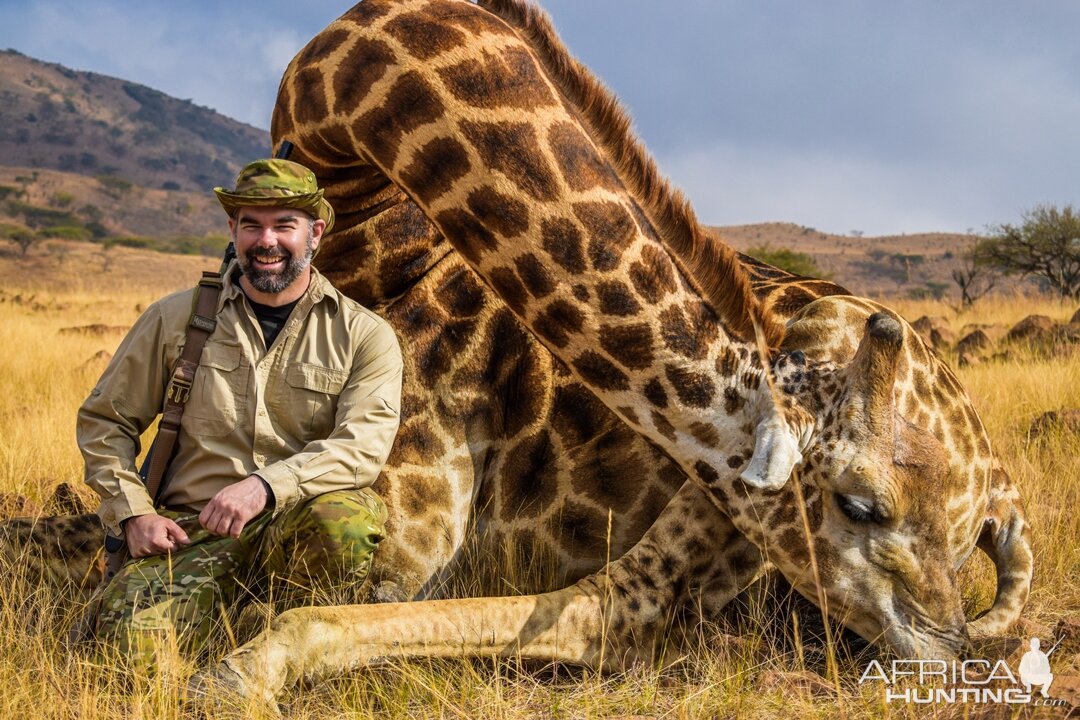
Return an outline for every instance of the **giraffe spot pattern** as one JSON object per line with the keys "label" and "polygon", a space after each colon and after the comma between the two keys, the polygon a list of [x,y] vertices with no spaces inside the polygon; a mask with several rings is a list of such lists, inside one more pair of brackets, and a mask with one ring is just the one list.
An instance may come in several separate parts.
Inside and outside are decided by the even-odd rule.
{"label": "giraffe spot pattern", "polygon": [[548,87],[542,79],[531,56],[523,48],[511,47],[498,52],[484,51],[481,57],[466,60],[438,71],[448,91],[465,104],[484,109],[508,108],[526,110],[555,105],[555,101]]}
{"label": "giraffe spot pattern", "polygon": [[545,297],[553,292],[556,286],[555,281],[547,267],[532,253],[528,253],[515,259],[515,266],[520,277],[531,295],[538,299]]}
{"label": "giraffe spot pattern", "polygon": [[335,93],[334,110],[335,114],[343,115],[358,107],[370,92],[373,85],[384,76],[388,67],[395,62],[394,54],[385,42],[359,38],[343,59],[342,66],[350,68],[350,72],[338,72],[334,78],[333,88]]}
{"label": "giraffe spot pattern", "polygon": [[625,390],[629,388],[629,377],[609,360],[598,353],[590,350],[584,352],[571,363],[586,383],[602,391]]}
{"label": "giraffe spot pattern", "polygon": [[693,422],[690,427],[691,434],[703,445],[710,448],[715,447],[719,444],[721,439],[715,426],[709,423],[699,422]]}
{"label": "giraffe spot pattern", "polygon": [[584,285],[579,283],[574,285],[572,288],[572,293],[576,300],[584,303],[589,301],[591,296],[588,288]]}
{"label": "giraffe spot pattern", "polygon": [[557,197],[557,183],[554,174],[540,150],[534,126],[523,122],[483,122],[464,121],[459,124],[463,134],[480,155],[489,171],[500,172],[521,190],[536,200],[549,203]]}
{"label": "giraffe spot pattern", "polygon": [[534,518],[546,511],[556,499],[558,492],[558,466],[555,449],[552,443],[550,433],[546,428],[520,440],[505,455],[506,467],[502,473],[503,516],[508,522],[518,518]]}
{"label": "giraffe spot pattern", "polygon": [[620,317],[637,315],[642,309],[629,287],[621,281],[602,281],[597,288],[600,304],[600,311],[605,315]]}
{"label": "giraffe spot pattern", "polygon": [[443,137],[433,139],[416,152],[411,162],[402,172],[402,178],[413,191],[420,202],[429,205],[452,188],[455,182],[466,175],[471,168],[467,152],[463,145],[453,138]]}
{"label": "giraffe spot pattern", "polygon": [[600,325],[600,343],[602,348],[617,361],[626,367],[637,370],[644,369],[650,366],[654,361],[652,331],[647,323],[637,323],[629,325],[614,326],[610,325]]}
{"label": "giraffe spot pattern", "polygon": [[708,351],[707,339],[688,320],[680,307],[671,307],[660,313],[661,333],[665,346],[674,353],[690,360],[699,360],[705,357]]}
{"label": "giraffe spot pattern", "polygon": [[491,269],[489,276],[489,281],[496,292],[514,312],[524,316],[528,297],[527,291],[512,269],[505,267]]}
{"label": "giraffe spot pattern", "polygon": [[650,403],[658,408],[663,409],[667,407],[668,403],[667,393],[658,378],[653,377],[647,382],[643,389],[643,394]]}
{"label": "giraffe spot pattern", "polygon": [[619,184],[612,169],[580,130],[571,123],[563,121],[554,124],[548,131],[549,145],[564,179],[572,190],[582,192],[595,188],[618,190]]}
{"label": "giraffe spot pattern", "polygon": [[443,233],[447,237],[469,262],[475,265],[479,265],[483,254],[496,248],[497,242],[493,234],[478,220],[470,212],[457,208],[451,208],[441,212],[436,216],[436,221]]}
{"label": "giraffe spot pattern", "polygon": [[398,40],[412,56],[422,60],[428,60],[462,44],[465,39],[464,33],[446,24],[426,18],[421,13],[401,14],[385,24],[384,29],[388,34]]}
{"label": "giraffe spot pattern", "polygon": [[576,305],[562,299],[558,299],[549,304],[542,313],[538,315],[534,323],[534,328],[537,333],[557,347],[562,348],[568,344],[570,335],[579,332],[584,321],[584,315]]}
{"label": "giraffe spot pattern", "polygon": [[711,405],[716,389],[712,379],[708,376],[670,363],[665,366],[665,375],[682,403],[690,407],[699,408],[706,408]]}
{"label": "giraffe spot pattern", "polygon": [[676,441],[676,433],[674,427],[670,422],[665,415],[655,410],[651,411],[651,419],[658,432],[669,441],[673,443]]}
{"label": "giraffe spot pattern", "polygon": [[662,250],[652,245],[646,245],[642,250],[640,260],[634,262],[631,266],[629,272],[631,280],[637,290],[645,300],[651,303],[657,303],[665,296],[676,289],[675,276],[670,261]]}
{"label": "giraffe spot pattern", "polygon": [[485,185],[470,192],[467,199],[467,205],[477,219],[494,232],[506,238],[516,237],[527,231],[529,224],[529,212],[526,204],[502,193],[490,186]]}
{"label": "giraffe spot pattern", "polygon": [[393,167],[403,136],[426,124],[433,122],[444,115],[445,108],[437,93],[417,71],[409,71],[399,77],[387,94],[383,102],[360,117],[354,125],[354,133],[364,142],[364,146],[374,160],[385,170]]}
{"label": "giraffe spot pattern", "polygon": [[573,212],[585,228],[589,237],[588,254],[594,269],[601,272],[608,272],[618,267],[621,256],[636,234],[636,228],[630,216],[620,204],[612,201],[574,203]]}
{"label": "giraffe spot pattern", "polygon": [[699,478],[710,485],[714,484],[719,480],[720,476],[716,469],[712,465],[702,460],[700,460],[695,463],[694,469]]}
{"label": "giraffe spot pattern", "polygon": [[298,99],[294,110],[297,120],[302,123],[310,123],[317,122],[328,114],[328,104],[322,71],[317,67],[306,67],[299,70],[296,74],[295,84],[305,89],[303,97]]}
{"label": "giraffe spot pattern", "polygon": [[543,248],[554,261],[568,272],[574,275],[579,275],[585,271],[585,261],[580,232],[574,224],[565,218],[544,219],[541,225],[541,238]]}

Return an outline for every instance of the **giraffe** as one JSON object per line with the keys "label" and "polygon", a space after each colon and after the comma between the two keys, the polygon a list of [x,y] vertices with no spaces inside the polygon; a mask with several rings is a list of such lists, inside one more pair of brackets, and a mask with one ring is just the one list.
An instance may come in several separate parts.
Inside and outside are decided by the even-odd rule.
{"label": "giraffe", "polygon": [[[1029,537],[1016,491],[995,461],[981,423],[952,373],[899,317],[876,304],[740,262],[728,247],[704,235],[685,202],[661,181],[613,102],[562,47],[544,16],[518,1],[366,0],[318,35],[292,63],[281,86],[273,133],[297,145],[298,160],[313,167],[351,226],[339,235],[338,256],[396,268],[397,274],[358,273],[351,278],[391,316],[400,311],[417,323],[403,344],[434,377],[414,378],[427,387],[446,377],[447,389],[487,393],[454,359],[478,334],[492,339],[492,327],[459,322],[460,283],[486,282],[465,304],[493,295],[554,359],[550,374],[513,387],[514,399],[532,402],[538,386],[582,387],[609,407],[612,430],[621,425],[660,449],[685,478],[639,539],[616,560],[564,588],[536,595],[291,610],[275,620],[268,631],[195,679],[195,687],[215,681],[268,698],[297,678],[362,666],[393,655],[507,654],[615,667],[650,655],[671,608],[689,598],[706,614],[722,606],[767,562],[777,566],[795,587],[861,634],[910,657],[953,656],[968,636],[1002,632],[1020,614],[1032,573]],[[538,432],[503,448],[483,439],[439,469],[467,479],[458,498],[487,517],[505,518],[508,484],[533,483],[534,497],[548,493],[555,447],[561,415],[524,413]],[[1000,581],[993,609],[966,626],[955,573],[977,544],[993,555]],[[452,393],[421,409],[425,421],[453,410],[460,397]],[[502,507],[489,515],[499,500],[478,477],[488,470],[501,477]],[[404,439],[405,447],[434,445],[429,426]],[[454,512],[441,511],[432,529],[449,539]],[[637,467],[606,498],[616,502],[640,473]],[[785,331],[777,320],[786,303],[796,310]],[[597,488],[570,487],[573,498],[584,498]],[[765,303],[750,292],[755,272]]]}

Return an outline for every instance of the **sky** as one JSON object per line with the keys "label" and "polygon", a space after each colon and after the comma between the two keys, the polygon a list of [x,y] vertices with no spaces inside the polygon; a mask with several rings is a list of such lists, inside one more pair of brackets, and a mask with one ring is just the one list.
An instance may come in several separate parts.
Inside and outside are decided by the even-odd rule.
{"label": "sky", "polygon": [[[635,126],[663,170],[691,198],[701,220],[717,226],[782,220],[833,233],[893,234],[932,231],[964,232],[1020,220],[1022,212],[1040,203],[1080,203],[1080,6],[1076,0],[906,0],[902,3],[866,0],[648,0],[540,0],[571,50],[615,91],[635,119]],[[0,0],[0,48],[13,48],[33,57],[138,82],[267,129],[279,79],[287,63],[311,37],[353,4],[328,0],[186,0]]]}

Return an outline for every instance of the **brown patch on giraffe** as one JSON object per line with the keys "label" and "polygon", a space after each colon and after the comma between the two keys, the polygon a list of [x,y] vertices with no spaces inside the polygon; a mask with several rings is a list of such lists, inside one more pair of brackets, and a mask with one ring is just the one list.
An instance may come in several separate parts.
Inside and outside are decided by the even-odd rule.
{"label": "brown patch on giraffe", "polygon": [[718,471],[711,465],[703,460],[700,460],[695,463],[694,470],[700,479],[710,486],[718,482],[720,478]]}
{"label": "brown patch on giraffe", "polygon": [[511,197],[501,193],[491,186],[483,186],[470,192],[466,202],[475,217],[495,232],[506,238],[518,237],[529,228],[529,210],[525,204]]}
{"label": "brown patch on giraffe", "polygon": [[527,110],[555,105],[555,101],[547,85],[539,74],[534,61],[527,51],[521,48],[508,47],[499,52],[483,51],[480,58],[469,59],[448,67],[440,68],[438,72],[450,93],[467,105],[486,109],[507,108]]}
{"label": "brown patch on giraffe", "polygon": [[599,434],[612,420],[609,410],[596,396],[582,385],[575,383],[557,389],[553,403],[551,418],[552,424],[567,451],[571,451]]}
{"label": "brown patch on giraffe", "polygon": [[422,60],[428,60],[449,50],[461,46],[466,37],[462,32],[435,19],[429,19],[420,12],[400,15],[385,24],[384,29],[387,33],[399,41],[411,55]]}
{"label": "brown patch on giraffe", "polygon": [[565,300],[557,299],[548,305],[535,319],[533,326],[536,333],[557,347],[562,348],[568,344],[570,335],[579,332],[584,322],[584,316],[577,306]]}
{"label": "brown patch on giraffe", "polygon": [[600,325],[600,343],[602,348],[617,361],[629,368],[637,370],[644,369],[650,366],[654,360],[652,331],[647,323],[636,323],[628,325],[615,326],[604,324]]}
{"label": "brown patch on giraffe", "polygon": [[674,271],[669,260],[660,248],[652,245],[647,245],[642,248],[640,259],[632,264],[629,272],[631,280],[635,287],[645,300],[652,303],[657,303],[666,295],[674,291],[677,288]]}
{"label": "brown patch on giraffe", "polygon": [[485,304],[485,291],[482,284],[475,274],[462,267],[445,278],[435,289],[434,296],[444,301],[443,305],[452,316],[463,318],[472,318],[481,312]]}
{"label": "brown patch on giraffe", "polygon": [[616,413],[625,419],[629,423],[636,426],[640,426],[641,424],[636,411],[632,406],[620,406],[615,409]]}
{"label": "brown patch on giraffe", "polygon": [[594,351],[589,350],[584,352],[571,363],[582,378],[590,385],[602,391],[625,390],[629,388],[629,378],[625,373],[607,359]]}
{"label": "brown patch on giraffe", "polygon": [[327,116],[328,112],[328,100],[325,89],[323,72],[318,67],[304,67],[297,72],[294,83],[300,87],[304,88],[304,94],[302,98],[298,98],[294,110],[296,118],[300,123],[314,123]]}
{"label": "brown patch on giraffe", "polygon": [[674,353],[690,360],[699,360],[705,357],[709,350],[709,343],[715,336],[717,331],[715,325],[701,322],[691,322],[680,307],[670,307],[660,314],[661,333],[665,346]]}
{"label": "brown patch on giraffe", "polygon": [[548,521],[549,532],[562,543],[570,543],[581,546],[585,552],[601,556],[607,549],[607,540],[605,532],[607,519],[605,515],[588,506],[571,500],[566,502],[559,513],[554,514]]}
{"label": "brown patch on giraffe", "polygon": [[[490,271],[489,280],[495,291],[506,304],[519,315],[524,315],[528,297],[528,293],[525,287],[518,278],[512,269],[504,267],[498,267]],[[561,342],[566,343],[565,335]]]}
{"label": "brown patch on giraffe", "polygon": [[627,452],[627,448],[633,446],[633,432],[624,425],[615,423],[609,431],[597,436],[575,456],[571,478],[571,487],[577,493],[604,508],[609,508],[619,516],[632,509],[636,501],[637,492],[628,486],[628,480],[639,475],[645,459],[636,451]]}
{"label": "brown patch on giraffe", "polygon": [[662,409],[667,408],[668,402],[667,394],[658,378],[653,377],[644,385],[643,394],[650,403],[658,408]]}
{"label": "brown patch on giraffe", "polygon": [[715,365],[719,376],[727,378],[734,377],[737,371],[738,365],[738,358],[733,349],[729,346],[723,346],[717,357]]}
{"label": "brown patch on giraffe", "polygon": [[726,414],[730,416],[735,414],[743,408],[745,404],[745,399],[731,386],[725,388],[723,395],[724,399],[724,409]]}
{"label": "brown patch on giraffe", "polygon": [[695,422],[690,425],[690,432],[703,446],[711,448],[719,445],[721,439],[715,426],[709,423]]}
{"label": "brown patch on giraffe", "polygon": [[356,5],[342,16],[340,20],[354,24],[361,28],[371,25],[377,20],[385,16],[397,4],[386,0],[364,0],[366,1]]}
{"label": "brown patch on giraffe", "polygon": [[695,372],[673,364],[666,364],[665,369],[666,376],[679,398],[685,405],[696,408],[704,408],[709,407],[715,395],[716,389],[713,379],[704,374]]}
{"label": "brown patch on giraffe", "polygon": [[676,433],[675,429],[666,416],[655,410],[651,412],[651,418],[654,425],[659,433],[673,444],[676,440]]}
{"label": "brown patch on giraffe", "polygon": [[584,134],[574,124],[567,122],[558,122],[549,128],[548,135],[549,145],[565,180],[571,189],[578,192],[583,192],[597,187],[614,190],[618,188],[619,184],[610,167]]}
{"label": "brown patch on giraffe", "polygon": [[740,454],[736,454],[729,457],[726,462],[729,468],[734,469],[741,468],[749,459]]}
{"label": "brown patch on giraffe", "polygon": [[558,496],[558,470],[555,452],[548,429],[542,429],[536,433],[521,440],[505,452],[505,467],[502,473],[503,519],[509,523],[518,518],[535,518],[548,509]]}
{"label": "brown patch on giraffe", "polygon": [[429,205],[452,188],[455,183],[469,172],[470,164],[465,147],[455,139],[447,137],[441,137],[431,140],[415,153],[411,162],[401,173],[406,185],[411,188],[420,202]]}
{"label": "brown patch on giraffe", "polygon": [[584,303],[589,301],[591,296],[587,287],[582,284],[575,284],[572,288],[572,293],[576,300]]}
{"label": "brown patch on giraffe", "polygon": [[515,266],[520,277],[528,290],[533,297],[539,299],[545,297],[553,292],[556,286],[555,281],[547,267],[532,253],[528,253],[515,259]]}
{"label": "brown patch on giraffe", "polygon": [[636,234],[636,227],[631,217],[620,203],[610,201],[601,202],[581,202],[573,204],[573,211],[586,230],[589,239],[588,246],[588,254],[594,269],[601,272],[607,272],[617,268],[622,255]]}
{"label": "brown patch on giraffe", "polygon": [[621,317],[637,315],[642,308],[627,285],[620,281],[605,281],[598,284],[597,289],[599,297],[601,313],[611,316]]}
{"label": "brown patch on giraffe", "polygon": [[549,219],[543,221],[541,229],[542,244],[545,250],[556,263],[573,275],[582,274],[585,270],[585,263],[582,239],[578,228],[569,220],[562,218]]}
{"label": "brown patch on giraffe", "polygon": [[815,296],[805,290],[797,285],[791,284],[783,292],[774,302],[774,309],[784,315],[789,315],[793,314],[798,310],[815,299]]}
{"label": "brown patch on giraffe", "polygon": [[315,36],[295,58],[294,62],[297,67],[308,67],[319,63],[327,58],[343,44],[352,38],[353,34],[343,29],[337,28],[328,28],[323,32]]}
{"label": "brown patch on giraffe", "polygon": [[540,149],[535,129],[531,124],[523,122],[484,122],[464,121],[459,124],[463,134],[480,155],[489,171],[500,172],[520,189],[536,200],[549,203],[558,196],[557,180]]}
{"label": "brown patch on giraffe", "polygon": [[493,234],[478,220],[470,213],[464,210],[456,208],[452,208],[440,212],[435,219],[443,233],[447,237],[469,262],[478,266],[482,257],[485,252],[493,250],[497,247],[497,241]]}
{"label": "brown patch on giraffe", "polygon": [[345,115],[359,106],[370,92],[373,85],[384,76],[387,68],[395,62],[394,53],[385,42],[360,37],[344,58],[341,66],[350,68],[349,72],[337,72],[333,82],[334,96],[334,115]]}
{"label": "brown patch on giraffe", "polygon": [[449,485],[444,479],[417,473],[402,474],[396,485],[397,489],[399,514],[415,522],[421,522],[428,516],[450,506],[452,498]]}
{"label": "brown patch on giraffe", "polygon": [[380,104],[359,118],[354,125],[354,132],[374,161],[386,171],[394,166],[403,136],[426,124],[433,122],[444,115],[445,108],[437,93],[417,71],[409,71],[399,77]]}
{"label": "brown patch on giraffe", "polygon": [[393,451],[397,463],[405,463],[421,465],[430,465],[447,451],[444,444],[429,422],[418,416],[403,424],[394,441]]}

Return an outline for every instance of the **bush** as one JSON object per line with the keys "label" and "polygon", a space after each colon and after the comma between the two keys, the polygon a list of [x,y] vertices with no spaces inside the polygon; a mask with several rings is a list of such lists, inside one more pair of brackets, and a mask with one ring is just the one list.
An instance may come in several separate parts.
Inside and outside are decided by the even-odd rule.
{"label": "bush", "polygon": [[828,275],[818,266],[811,255],[788,248],[773,248],[767,245],[749,247],[745,253],[758,260],[774,266],[796,275],[827,279]]}

